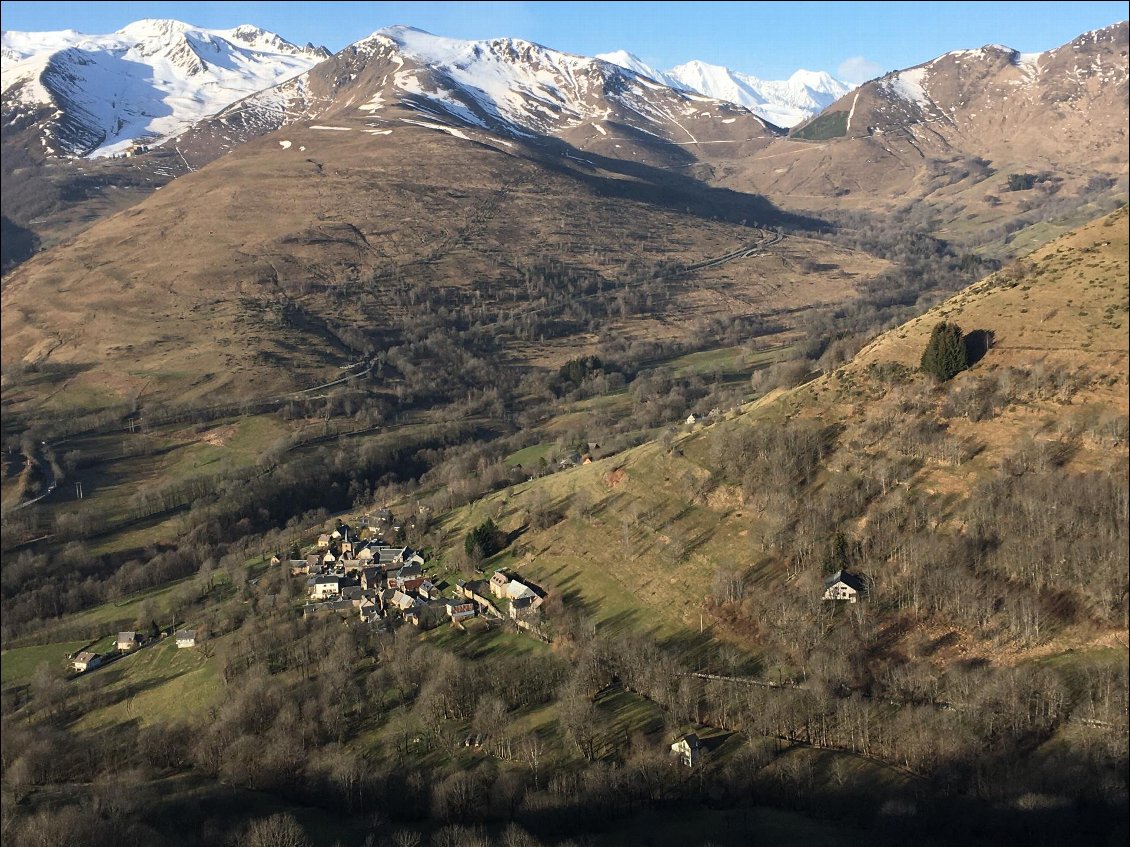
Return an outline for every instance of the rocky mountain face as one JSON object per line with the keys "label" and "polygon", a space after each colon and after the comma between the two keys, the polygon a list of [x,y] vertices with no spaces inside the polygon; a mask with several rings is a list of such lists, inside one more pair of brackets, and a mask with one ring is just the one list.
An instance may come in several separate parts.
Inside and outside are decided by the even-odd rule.
{"label": "rocky mountain face", "polygon": [[[4,238],[2,259],[5,271],[38,250],[69,239],[95,221],[129,206],[189,169],[173,143],[162,149],[156,146],[233,102],[304,72],[329,55],[325,48],[295,46],[275,34],[247,24],[228,30],[208,30],[169,20],[140,20],[110,35],[88,35],[72,31],[2,33],[2,202],[6,233],[20,233],[20,238]],[[147,147],[150,153],[126,159],[127,154]]]}
{"label": "rocky mountain face", "polygon": [[715,172],[720,184],[760,192],[791,206],[814,210],[891,208],[924,200],[938,218],[954,222],[946,232],[960,236],[1002,227],[1002,237],[1029,224],[1080,213],[1065,228],[1112,207],[1114,198],[1125,195],[1127,174],[1127,22],[1083,35],[1058,49],[1030,55],[996,45],[949,53],[912,68],[894,72],[860,86],[754,158],[726,164]]}
{"label": "rocky mountain face", "polygon": [[302,73],[329,55],[325,48],[295,46],[275,34],[246,24],[229,30],[208,30],[169,20],[141,20],[109,35],[87,35],[70,30],[37,33],[7,32],[3,33],[3,125],[35,126],[41,156],[101,156],[121,153],[135,143],[158,144],[195,122],[240,99]]}
{"label": "rocky mountain face", "polygon": [[783,133],[745,108],[687,91],[672,89],[634,71],[609,62],[562,53],[522,40],[459,41],[400,26],[383,29],[347,48],[305,75],[250,97],[193,128],[181,145],[191,160],[204,161],[255,136],[304,120],[345,121],[348,127],[379,137],[410,123],[471,137],[486,135],[528,144],[557,142],[612,158],[684,165],[696,161],[698,145],[723,143],[762,146]]}

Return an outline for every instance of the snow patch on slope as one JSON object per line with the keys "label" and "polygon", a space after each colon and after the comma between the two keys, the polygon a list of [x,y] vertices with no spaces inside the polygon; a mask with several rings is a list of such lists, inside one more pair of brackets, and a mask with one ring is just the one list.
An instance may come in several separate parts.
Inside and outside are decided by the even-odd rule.
{"label": "snow patch on slope", "polygon": [[925,67],[919,67],[899,72],[894,74],[886,80],[886,85],[889,91],[899,97],[924,109],[929,109],[934,105],[924,87]]}

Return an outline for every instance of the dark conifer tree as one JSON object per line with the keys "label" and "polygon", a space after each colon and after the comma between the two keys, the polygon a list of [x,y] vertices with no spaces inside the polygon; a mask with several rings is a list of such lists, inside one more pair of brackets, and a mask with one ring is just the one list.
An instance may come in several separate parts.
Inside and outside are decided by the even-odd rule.
{"label": "dark conifer tree", "polygon": [[941,382],[947,381],[968,367],[968,360],[962,330],[957,324],[942,321],[933,328],[930,339],[921,359],[921,369]]}

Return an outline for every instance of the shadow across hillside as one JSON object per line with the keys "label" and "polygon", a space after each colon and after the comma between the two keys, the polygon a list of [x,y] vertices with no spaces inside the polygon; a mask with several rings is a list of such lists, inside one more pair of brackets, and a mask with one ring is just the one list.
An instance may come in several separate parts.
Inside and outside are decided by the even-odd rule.
{"label": "shadow across hillside", "polygon": [[[540,165],[582,182],[597,195],[633,201],[709,220],[718,220],[741,225],[780,226],[802,230],[825,231],[831,228],[826,221],[812,216],[795,214],[780,209],[764,197],[710,186],[695,178],[669,169],[643,163],[604,156],[590,151],[583,151],[558,139],[545,138],[527,148]],[[604,171],[614,176],[603,176],[597,171]]]}
{"label": "shadow across hillside", "polygon": [[963,339],[967,361],[970,367],[980,361],[992,347],[995,341],[995,334],[993,330],[977,329],[963,335]]}

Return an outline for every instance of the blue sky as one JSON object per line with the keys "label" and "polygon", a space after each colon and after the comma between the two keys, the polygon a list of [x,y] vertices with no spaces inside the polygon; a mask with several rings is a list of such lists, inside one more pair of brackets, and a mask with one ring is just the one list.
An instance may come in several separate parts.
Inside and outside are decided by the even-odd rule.
{"label": "blue sky", "polygon": [[1127,19],[1126,2],[669,2],[633,3],[603,2],[137,2],[0,2],[2,28],[18,30],[73,29],[89,33],[108,33],[143,17],[173,18],[209,28],[224,28],[251,22],[301,44],[309,40],[336,50],[384,26],[401,23],[456,38],[518,37],[584,56],[624,48],[661,70],[695,58],[765,78],[784,78],[799,67],[826,71],[854,81],[922,62],[950,50],[999,43],[1030,53],[1057,47],[1086,31]]}

